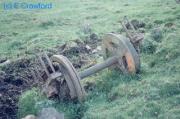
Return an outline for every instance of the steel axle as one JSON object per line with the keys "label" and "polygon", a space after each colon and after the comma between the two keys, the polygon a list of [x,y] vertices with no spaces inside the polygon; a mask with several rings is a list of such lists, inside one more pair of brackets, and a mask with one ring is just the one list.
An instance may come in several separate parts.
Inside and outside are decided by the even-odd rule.
{"label": "steel axle", "polygon": [[100,71],[113,65],[117,63],[118,63],[118,59],[115,55],[114,57],[112,57],[108,59],[101,63],[95,65],[87,69],[86,69],[83,71],[79,73],[80,78],[82,79],[96,73]]}
{"label": "steel axle", "polygon": [[[102,52],[104,53],[104,57],[105,61],[101,63],[95,65],[85,70],[78,73],[71,63],[65,56],[59,55],[53,55],[50,60],[49,57],[45,54],[44,53],[44,57],[46,60],[47,65],[45,63],[41,57],[39,57],[40,62],[42,65],[45,72],[48,77],[47,84],[48,87],[52,81],[57,78],[61,76],[64,76],[64,78],[69,89],[69,93],[72,99],[74,98],[78,98],[80,102],[85,97],[86,93],[83,87],[80,82],[80,80],[85,78],[102,70],[106,68],[113,69],[117,69],[124,73],[136,73],[140,68],[139,56],[137,52],[132,44],[128,38],[122,36],[117,34],[109,33],[108,35],[107,33],[103,39],[102,48]],[[57,63],[59,67],[58,71],[54,70],[53,63]]]}

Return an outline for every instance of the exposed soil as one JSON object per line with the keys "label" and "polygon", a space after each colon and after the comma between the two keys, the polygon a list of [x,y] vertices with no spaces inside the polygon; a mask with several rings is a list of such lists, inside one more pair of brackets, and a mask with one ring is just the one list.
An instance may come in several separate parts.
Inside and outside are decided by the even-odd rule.
{"label": "exposed soil", "polygon": [[72,62],[74,67],[77,68],[81,68],[85,65],[90,64],[94,61],[92,60],[94,56],[93,53],[97,48],[100,44],[101,46],[100,41],[101,41],[96,34],[92,33],[94,34],[89,35],[86,39],[85,41],[80,41],[82,40],[77,39],[71,44],[64,44],[60,46],[57,47],[58,51],[57,52],[67,57]]}
{"label": "exposed soil", "polygon": [[[41,86],[43,83],[42,79],[35,77],[34,76],[32,72],[35,68],[40,72],[44,72],[41,69],[41,68],[33,58],[23,58],[12,62],[2,68],[2,71],[0,71],[0,118],[5,119],[16,119],[17,115],[18,105],[17,106],[19,96],[25,91],[32,88],[33,87]],[[75,40],[75,44],[74,46],[70,46],[70,44],[65,44],[61,46],[56,47],[57,51],[57,54],[61,54],[69,58],[71,62],[73,62],[74,67],[76,68],[80,68],[85,65],[89,64],[91,61],[93,52],[92,51],[97,48],[98,45],[100,40],[98,38],[96,34],[91,34],[87,39],[87,40],[83,42],[79,40]]]}
{"label": "exposed soil", "polygon": [[15,119],[17,118],[16,115],[18,107],[17,106],[18,98],[21,93],[26,90],[30,88],[34,85],[34,80],[29,72],[30,66],[30,60],[28,59],[20,59],[16,61],[11,63],[2,69],[0,79],[0,103],[1,101],[0,106],[1,111],[0,114],[0,118],[5,119]]}
{"label": "exposed soil", "polygon": [[[88,67],[92,65],[94,65],[95,61],[94,60],[94,55],[93,51],[97,49],[98,49],[98,47],[100,39],[99,40],[96,34],[90,34],[84,42],[79,40],[80,39],[75,40],[73,43],[67,44],[67,43],[57,47],[58,51],[56,52],[67,57],[72,63],[75,68],[75,69],[79,69],[85,66]],[[71,100],[72,101],[70,98],[69,91],[67,84],[63,76],[57,79],[50,82],[50,84],[46,85],[44,89],[44,93],[45,93],[47,97],[52,98],[57,98],[62,101],[67,101]],[[54,66],[56,69],[55,63]],[[97,52],[96,54],[98,54]],[[58,70],[58,67],[57,68]]]}

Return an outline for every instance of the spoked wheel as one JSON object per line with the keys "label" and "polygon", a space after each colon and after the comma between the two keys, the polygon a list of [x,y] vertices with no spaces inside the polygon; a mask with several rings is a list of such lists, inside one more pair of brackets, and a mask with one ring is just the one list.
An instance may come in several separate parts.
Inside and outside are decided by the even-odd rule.
{"label": "spoked wheel", "polygon": [[124,73],[135,73],[139,71],[140,67],[140,59],[138,54],[128,38],[124,37],[125,36],[115,34],[113,33],[109,33],[108,35],[107,33],[103,39],[102,47],[103,49],[104,59],[115,56],[119,59],[117,64],[113,65],[111,68],[111,69],[114,68],[119,69]]}
{"label": "spoked wheel", "polygon": [[65,57],[61,55],[55,55],[51,57],[52,62],[55,62],[59,64],[61,68],[62,74],[63,75],[68,86],[70,95],[72,99],[77,98],[78,98],[79,101],[82,101],[84,98],[86,94],[85,91],[80,82],[80,77],[79,77],[77,72],[69,60]]}

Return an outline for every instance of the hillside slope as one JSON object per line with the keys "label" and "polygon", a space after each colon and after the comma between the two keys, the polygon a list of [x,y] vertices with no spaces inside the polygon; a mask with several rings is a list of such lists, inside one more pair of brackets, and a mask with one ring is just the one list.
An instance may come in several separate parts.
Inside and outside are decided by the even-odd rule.
{"label": "hillside slope", "polygon": [[145,38],[142,44],[141,65],[141,73],[133,76],[128,76],[106,70],[84,80],[83,83],[89,82],[93,84],[93,89],[88,91],[88,96],[86,100],[83,104],[77,103],[57,103],[40,96],[37,93],[36,88],[30,91],[21,96],[19,104],[19,116],[21,117],[31,113],[37,113],[37,103],[41,102],[41,106],[54,106],[60,111],[64,112],[67,118],[100,119],[157,119],[180,119],[180,46],[180,4],[177,4],[175,0],[94,0],[54,0],[56,7],[51,10],[35,11],[25,11],[21,10],[9,11],[0,11],[0,57],[16,58],[20,56],[32,55],[40,50],[38,49],[50,49],[71,40],[79,39],[84,40],[88,34],[85,33],[84,28],[88,24],[91,33],[95,33],[101,37],[104,33],[111,32],[124,33],[119,22],[125,15],[132,19],[140,20],[146,24],[144,28],[140,28],[139,31],[145,32]]}

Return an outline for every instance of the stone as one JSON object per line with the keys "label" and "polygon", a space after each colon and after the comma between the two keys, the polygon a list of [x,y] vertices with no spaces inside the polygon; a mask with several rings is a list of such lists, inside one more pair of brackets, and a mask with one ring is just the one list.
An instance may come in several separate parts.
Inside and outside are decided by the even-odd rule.
{"label": "stone", "polygon": [[93,54],[98,52],[97,49],[94,49],[92,52]]}
{"label": "stone", "polygon": [[89,51],[92,49],[89,45],[86,45],[85,48]]}
{"label": "stone", "polygon": [[64,114],[62,113],[56,112],[58,111],[54,108],[50,107],[51,108],[43,108],[39,114],[37,118],[38,119],[64,119]]}
{"label": "stone", "polygon": [[1,63],[0,62],[0,66],[4,66],[10,64],[12,62],[9,60],[7,60],[5,61]]}
{"label": "stone", "polygon": [[97,46],[97,48],[93,50],[92,51],[93,54],[97,53],[102,50],[101,46]]}
{"label": "stone", "polygon": [[96,50],[97,48],[97,51],[101,51],[102,50],[101,46],[97,46]]}
{"label": "stone", "polygon": [[38,119],[33,115],[28,115],[25,117],[21,119]]}
{"label": "stone", "polygon": [[7,61],[7,58],[0,58],[0,63],[3,63]]}

